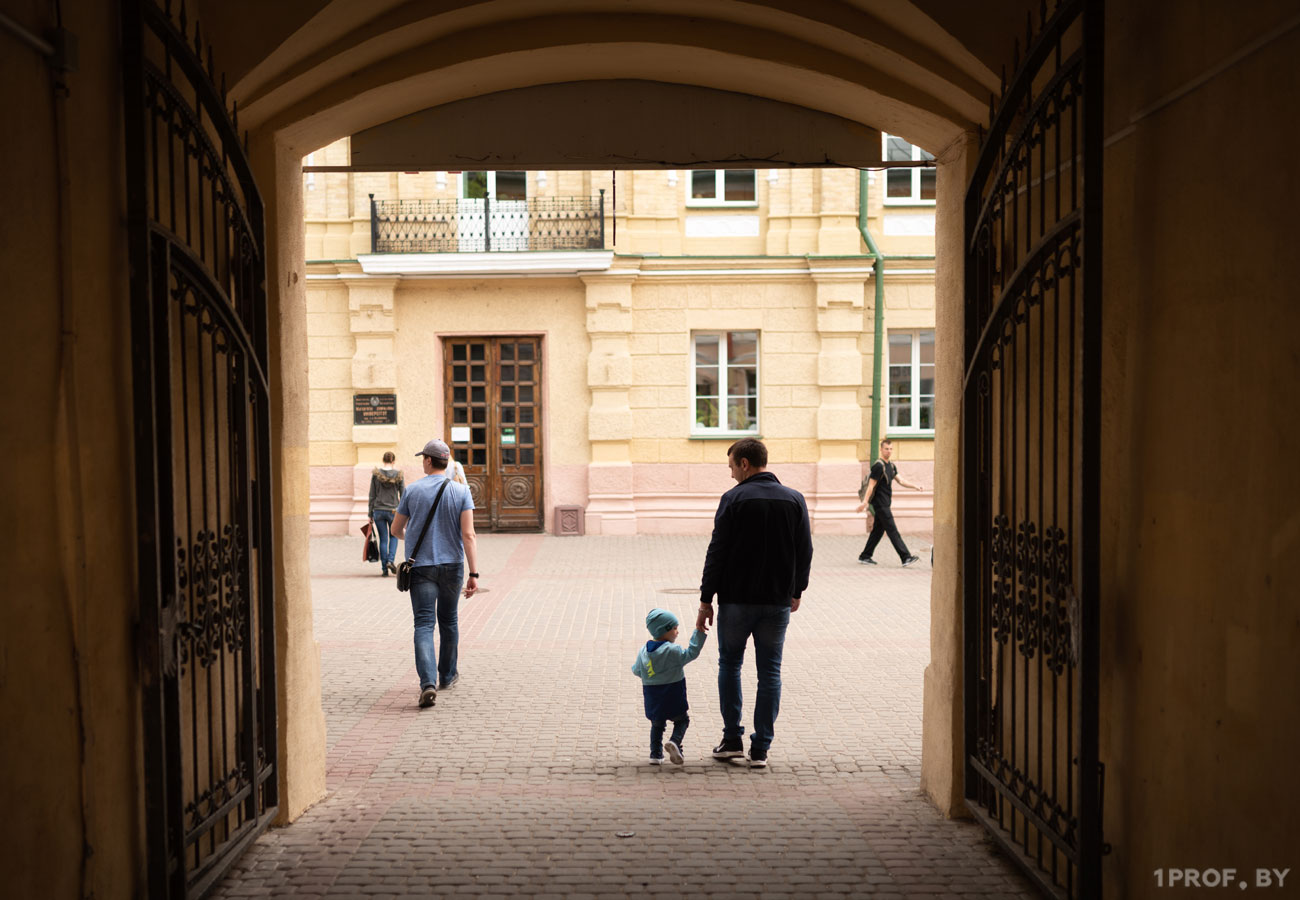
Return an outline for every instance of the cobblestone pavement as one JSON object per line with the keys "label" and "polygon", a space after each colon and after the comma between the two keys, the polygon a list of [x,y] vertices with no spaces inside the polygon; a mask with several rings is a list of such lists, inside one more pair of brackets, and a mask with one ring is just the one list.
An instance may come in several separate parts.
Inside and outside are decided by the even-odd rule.
{"label": "cobblestone pavement", "polygon": [[[769,770],[752,770],[713,761],[708,752],[720,735],[714,637],[686,671],[692,708],[683,766],[650,767],[639,680],[630,672],[648,608],[662,605],[693,621],[705,536],[575,537],[481,535],[482,594],[461,603],[460,681],[427,710],[418,710],[408,597],[359,558],[357,539],[317,537],[312,545],[315,630],[321,646],[328,755],[328,795],[293,824],[264,834],[235,866],[213,896],[611,898],[677,894],[721,898],[961,896],[971,898],[1033,897],[1029,885],[974,824],[943,819],[919,792],[922,673],[929,656],[929,541],[924,534],[907,537],[924,562],[905,571],[887,546],[873,569],[855,564],[862,537],[816,536],[812,583],[788,630],[781,707]],[[754,672],[751,652],[744,671],[747,715],[752,715]]]}

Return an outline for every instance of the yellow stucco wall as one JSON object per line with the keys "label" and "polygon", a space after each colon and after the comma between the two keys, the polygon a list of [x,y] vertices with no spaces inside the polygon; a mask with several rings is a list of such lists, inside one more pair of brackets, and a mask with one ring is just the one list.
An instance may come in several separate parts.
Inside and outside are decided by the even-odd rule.
{"label": "yellow stucco wall", "polygon": [[[1244,171],[1218,166],[1220,139],[1241,138],[1250,148],[1290,148],[1300,140],[1297,117],[1278,114],[1275,99],[1300,93],[1300,37],[1293,2],[1183,7],[1171,18],[1165,3],[1108,5],[1105,209],[1103,406],[1101,544],[1102,759],[1106,764],[1106,838],[1116,849],[1104,862],[1108,896],[1153,896],[1152,870],[1170,866],[1233,866],[1253,877],[1254,867],[1290,867],[1296,879],[1296,837],[1300,832],[1300,781],[1295,777],[1294,749],[1300,742],[1295,686],[1300,685],[1300,572],[1295,563],[1300,551],[1300,433],[1294,414],[1295,385],[1300,382],[1300,311],[1291,266],[1294,207],[1300,180],[1291,164]],[[1225,69],[1222,61],[1253,45],[1258,48]],[[1187,251],[1203,246],[1200,265]]]}
{"label": "yellow stucco wall", "polygon": [[[412,441],[411,428],[441,428],[441,397],[432,384],[395,375],[427,349],[414,332],[500,333],[502,321],[536,333],[557,320],[580,329],[549,342],[548,396],[573,426],[546,454],[545,466],[597,465],[599,478],[615,477],[621,515],[652,528],[704,526],[712,481],[673,481],[667,467],[715,465],[716,446],[691,435],[691,335],[701,331],[759,330],[760,428],[774,462],[795,465],[801,488],[827,497],[820,507],[819,527],[856,527],[846,507],[864,463],[877,455],[869,444],[874,346],[872,264],[858,228],[859,173],[852,169],[756,170],[756,202],[736,206],[691,200],[691,170],[528,171],[529,197],[589,196],[604,188],[607,211],[606,243],[618,254],[606,277],[505,278],[487,273],[448,279],[399,275],[380,280],[347,258],[361,258],[370,248],[369,195],[382,199],[453,199],[461,194],[460,172],[304,174],[305,236],[308,260],[308,323],[313,529],[338,532],[363,516],[364,473],[394,441]],[[880,236],[887,215],[933,215],[933,207],[884,207],[883,178],[873,175],[867,219],[887,255],[884,329],[934,329],[933,238]],[[353,428],[352,395],[360,390],[399,390],[398,428]],[[933,437],[901,433],[896,455],[908,477],[928,487],[933,479]],[[548,503],[587,504],[589,485],[576,469],[548,479]],[[901,497],[899,515],[907,528],[928,526],[932,494]],[[347,165],[350,145],[346,137],[311,154],[305,165]],[[586,354],[619,360],[615,381],[589,381]],[[600,530],[606,489],[597,484],[588,527]],[[883,437],[889,433],[886,391],[879,393]],[[830,474],[834,465],[856,467],[856,476]],[[623,477],[610,464],[636,467]],[[589,434],[580,428],[595,409]]]}
{"label": "yellow stucco wall", "polygon": [[[50,69],[31,49],[4,33],[0,59],[6,121],[17,124],[0,144],[8,213],[0,218],[0,278],[4,298],[0,350],[11,369],[0,388],[1,497],[13,531],[0,550],[0,788],[6,812],[0,831],[0,864],[6,896],[132,898],[144,895],[143,788],[135,633],[139,600],[136,592],[135,471],[126,231],[122,177],[120,69],[114,42],[82,41],[78,69],[58,126]],[[118,33],[117,9],[112,4],[76,4],[65,12],[69,26],[86,35]],[[10,5],[5,10],[24,24],[41,22],[38,4]]]}

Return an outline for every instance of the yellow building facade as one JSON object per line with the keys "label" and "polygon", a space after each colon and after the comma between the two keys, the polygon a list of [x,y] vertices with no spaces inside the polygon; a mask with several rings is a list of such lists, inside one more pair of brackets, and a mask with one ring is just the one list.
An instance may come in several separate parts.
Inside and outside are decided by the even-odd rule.
{"label": "yellow building facade", "polygon": [[[315,534],[345,533],[365,522],[370,471],[392,449],[412,479],[421,474],[413,454],[432,435],[446,438],[468,473],[483,529],[571,531],[608,534],[708,532],[719,493],[727,488],[726,447],[743,436],[761,436],[781,479],[805,493],[816,532],[855,533],[865,528],[855,493],[871,458],[873,397],[879,404],[878,436],[892,438],[901,472],[926,490],[901,493],[894,508],[904,529],[926,530],[932,525],[935,359],[934,170],[922,166],[869,172],[850,169],[419,172],[327,171],[351,166],[350,141],[343,138],[304,159],[304,184],[310,412],[311,526]],[[884,258],[880,390],[875,392],[876,264],[864,229]],[[886,135],[885,158],[924,163],[926,153]]]}

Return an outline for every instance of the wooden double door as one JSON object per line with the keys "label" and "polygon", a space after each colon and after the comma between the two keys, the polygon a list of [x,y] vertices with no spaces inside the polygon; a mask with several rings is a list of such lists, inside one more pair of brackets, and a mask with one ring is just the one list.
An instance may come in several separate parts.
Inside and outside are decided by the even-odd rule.
{"label": "wooden double door", "polygon": [[475,528],[480,531],[542,531],[544,521],[542,480],[541,391],[541,338],[535,336],[445,337],[444,341],[446,416],[448,440],[454,456],[464,467],[475,504]]}

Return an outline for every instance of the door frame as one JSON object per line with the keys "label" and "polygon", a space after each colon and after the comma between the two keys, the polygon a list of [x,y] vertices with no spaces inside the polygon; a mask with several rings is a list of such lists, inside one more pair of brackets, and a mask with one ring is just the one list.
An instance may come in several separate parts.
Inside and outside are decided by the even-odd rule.
{"label": "door frame", "polygon": [[[484,425],[489,432],[486,448],[488,455],[486,477],[494,496],[476,498],[475,530],[493,533],[541,533],[545,531],[546,509],[548,422],[546,410],[548,402],[545,375],[546,336],[544,332],[523,331],[495,332],[473,332],[438,333],[441,378],[443,387],[442,412],[447,441],[455,456],[466,469],[466,481],[471,481],[471,461],[466,459],[463,452],[458,452],[452,429],[460,426],[454,421],[454,394],[451,367],[455,362],[449,347],[455,341],[483,341],[489,346],[486,362],[489,367],[487,414]],[[502,342],[526,339],[536,341],[534,389],[534,441],[535,459],[532,477],[536,509],[536,522],[504,528],[492,505],[503,486],[503,473],[490,471],[501,445],[495,441],[497,429],[502,427],[499,417],[500,406],[497,349]],[[512,427],[522,427],[517,421]]]}

